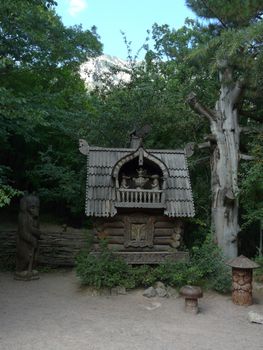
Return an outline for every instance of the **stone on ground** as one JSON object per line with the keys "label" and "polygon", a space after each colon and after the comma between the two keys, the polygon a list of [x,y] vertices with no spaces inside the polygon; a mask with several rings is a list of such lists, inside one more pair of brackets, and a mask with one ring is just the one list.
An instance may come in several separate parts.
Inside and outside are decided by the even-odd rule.
{"label": "stone on ground", "polygon": [[156,292],[155,288],[151,287],[147,288],[143,293],[143,297],[144,296],[149,298],[154,297],[156,296]]}
{"label": "stone on ground", "polygon": [[263,324],[263,314],[260,314],[253,311],[250,311],[248,314],[248,320],[252,323],[254,323]]}
{"label": "stone on ground", "polygon": [[167,292],[165,288],[156,287],[158,288],[155,289],[158,297],[165,297],[167,296]]}

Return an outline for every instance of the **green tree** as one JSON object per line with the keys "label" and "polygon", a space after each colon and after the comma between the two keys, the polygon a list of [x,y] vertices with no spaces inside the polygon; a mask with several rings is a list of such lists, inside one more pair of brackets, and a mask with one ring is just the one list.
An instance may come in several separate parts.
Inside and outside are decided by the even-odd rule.
{"label": "green tree", "polygon": [[[166,25],[153,25],[154,51],[147,51],[145,63],[139,67],[133,66],[133,70],[131,82],[100,92],[97,98],[97,113],[91,121],[95,126],[92,140],[96,140],[99,131],[101,144],[112,146],[126,146],[127,130],[146,124],[152,124],[152,130],[146,141],[146,147],[183,147],[187,142],[192,141],[201,148],[190,162],[191,171],[196,199],[198,216],[196,220],[206,231],[209,220],[208,208],[210,197],[212,204],[212,220],[218,243],[223,249],[226,256],[231,257],[237,255],[237,236],[239,231],[238,212],[239,203],[238,198],[239,189],[238,176],[240,159],[250,159],[247,155],[251,149],[252,129],[259,129],[262,118],[262,40],[262,24],[261,15],[262,5],[260,1],[228,1],[188,1],[194,10],[198,9],[197,14],[210,20],[209,23],[187,20],[186,25],[178,30],[171,29]],[[211,155],[212,195],[207,192],[210,181],[208,170],[208,155],[203,147],[209,147]],[[198,119],[185,105],[185,100],[192,90],[197,96],[192,95],[189,101],[192,106],[203,118]]]}
{"label": "green tree", "polygon": [[[144,141],[145,146],[149,148],[174,149],[179,148],[183,149],[188,142],[202,143],[203,135],[209,131],[208,127],[203,119],[197,119],[195,115],[186,105],[185,99],[192,89],[198,86],[200,93],[209,88],[210,96],[204,96],[208,102],[210,97],[216,98],[218,84],[214,77],[209,76],[208,68],[201,69],[198,65],[190,65],[187,56],[191,50],[190,45],[198,46],[200,41],[205,43],[205,38],[199,33],[199,26],[189,21],[189,26],[185,26],[177,31],[170,31],[168,26],[154,26],[153,32],[156,43],[156,50],[147,52],[145,62],[131,66],[131,81],[127,83],[120,83],[110,88],[107,83],[105,88],[95,92],[96,98],[96,113],[90,118],[88,127],[91,131],[87,140],[92,145],[101,145],[111,147],[127,147],[129,140],[129,132],[144,125],[151,125],[152,129]],[[209,206],[209,186],[210,182],[209,167],[209,156],[203,151],[195,154],[189,161],[191,177],[194,189],[197,217],[190,224],[192,228],[187,231],[200,233],[188,235],[187,244],[191,245],[194,241],[202,241],[209,228],[210,211]],[[208,36],[209,32],[203,35]]]}
{"label": "green tree", "polygon": [[54,204],[62,201],[76,211],[79,205],[78,194],[80,186],[81,176],[77,167],[77,138],[86,133],[85,122],[92,113],[92,104],[86,93],[85,87],[78,74],[79,65],[89,57],[99,55],[102,50],[102,46],[94,28],[84,31],[81,26],[65,27],[55,12],[55,1],[33,0],[20,1],[16,0],[5,1],[1,0],[0,27],[0,88],[1,92],[0,103],[0,144],[2,152],[0,158],[1,182],[0,200],[7,202],[17,192],[13,189],[26,190],[38,190],[46,203],[56,200]]}
{"label": "green tree", "polygon": [[[209,143],[213,151],[211,160],[212,188],[212,221],[218,243],[222,248],[226,256],[230,258],[237,256],[237,238],[239,230],[238,215],[239,204],[238,199],[238,177],[239,159],[249,158],[241,154],[244,147],[240,142],[241,125],[247,126],[249,121],[247,114],[256,107],[262,108],[262,104],[258,102],[258,92],[262,93],[262,72],[261,68],[263,55],[262,45],[263,35],[263,27],[262,16],[263,6],[261,1],[241,1],[236,0],[231,2],[215,1],[189,0],[186,4],[199,15],[212,21],[206,27],[214,35],[205,45],[201,46],[194,52],[194,56],[208,59],[211,69],[219,71],[220,95],[213,110],[204,106],[195,95],[189,96],[189,103],[194,110],[209,121],[211,132]],[[251,113],[249,117],[259,121],[258,113]]]}

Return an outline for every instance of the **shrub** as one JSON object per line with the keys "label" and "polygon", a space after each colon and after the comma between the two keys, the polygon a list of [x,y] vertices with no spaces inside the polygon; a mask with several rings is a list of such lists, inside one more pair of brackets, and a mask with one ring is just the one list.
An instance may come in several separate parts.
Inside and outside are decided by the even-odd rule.
{"label": "shrub", "polygon": [[135,266],[133,267],[120,258],[116,257],[107,247],[107,241],[102,240],[100,246],[100,253],[96,256],[91,254],[87,251],[81,253],[77,258],[76,272],[82,284],[92,286],[97,288],[106,287],[110,288],[118,285],[128,288],[132,288],[141,286],[145,287],[153,285],[155,282],[160,281],[167,285],[180,287],[186,284],[203,285],[221,292],[226,292],[230,290],[231,286],[231,280],[230,269],[225,265],[221,251],[212,241],[212,239],[209,235],[201,247],[194,247],[190,255],[189,261],[181,261],[177,262],[167,261],[155,267],[147,265]]}
{"label": "shrub", "polygon": [[204,282],[207,287],[223,293],[227,292],[231,290],[231,271],[229,267],[225,265],[223,255],[221,249],[214,243],[211,235],[208,235],[205,241],[201,247],[194,247],[191,255],[190,262],[192,267],[195,267],[197,273],[196,276],[196,284]]}
{"label": "shrub", "polygon": [[126,286],[126,282],[127,276],[129,270],[129,266],[121,259],[114,256],[112,252],[107,248],[107,244],[106,240],[101,240],[100,247],[101,249],[98,256],[88,253],[90,252],[85,251],[79,254],[76,259],[76,273],[80,280],[83,285],[89,285],[98,288],[106,287],[111,288],[118,285],[121,286]]}

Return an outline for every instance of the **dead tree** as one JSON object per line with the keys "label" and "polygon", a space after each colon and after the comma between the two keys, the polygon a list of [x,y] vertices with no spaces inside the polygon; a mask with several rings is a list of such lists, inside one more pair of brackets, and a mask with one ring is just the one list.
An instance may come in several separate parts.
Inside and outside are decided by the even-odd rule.
{"label": "dead tree", "polygon": [[241,98],[244,84],[239,81],[235,82],[233,76],[232,70],[225,61],[219,66],[219,76],[221,85],[219,98],[213,111],[201,105],[194,94],[190,94],[187,101],[193,110],[209,121],[211,133],[207,138],[208,144],[212,150],[211,157],[211,179],[212,201],[212,229],[215,234],[216,241],[227,258],[233,258],[237,256],[237,237],[240,230],[238,222],[238,210],[239,206],[238,199],[238,170],[240,155],[240,129],[238,119],[238,103]]}

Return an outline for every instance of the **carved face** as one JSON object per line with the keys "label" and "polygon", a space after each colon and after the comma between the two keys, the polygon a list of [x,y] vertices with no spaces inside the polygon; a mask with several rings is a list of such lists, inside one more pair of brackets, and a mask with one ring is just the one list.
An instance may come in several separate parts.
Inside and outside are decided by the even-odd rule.
{"label": "carved face", "polygon": [[233,270],[233,282],[239,284],[241,286],[248,285],[246,284],[251,284],[252,280],[252,275],[250,271],[244,270]]}
{"label": "carved face", "polygon": [[32,195],[28,195],[30,196],[25,197],[26,201],[26,209],[29,214],[33,217],[36,218],[38,218],[39,214],[39,200],[36,196]]}
{"label": "carved face", "polygon": [[39,216],[39,208],[36,203],[30,203],[28,206],[28,211],[31,215],[31,216],[36,218],[37,217]]}

